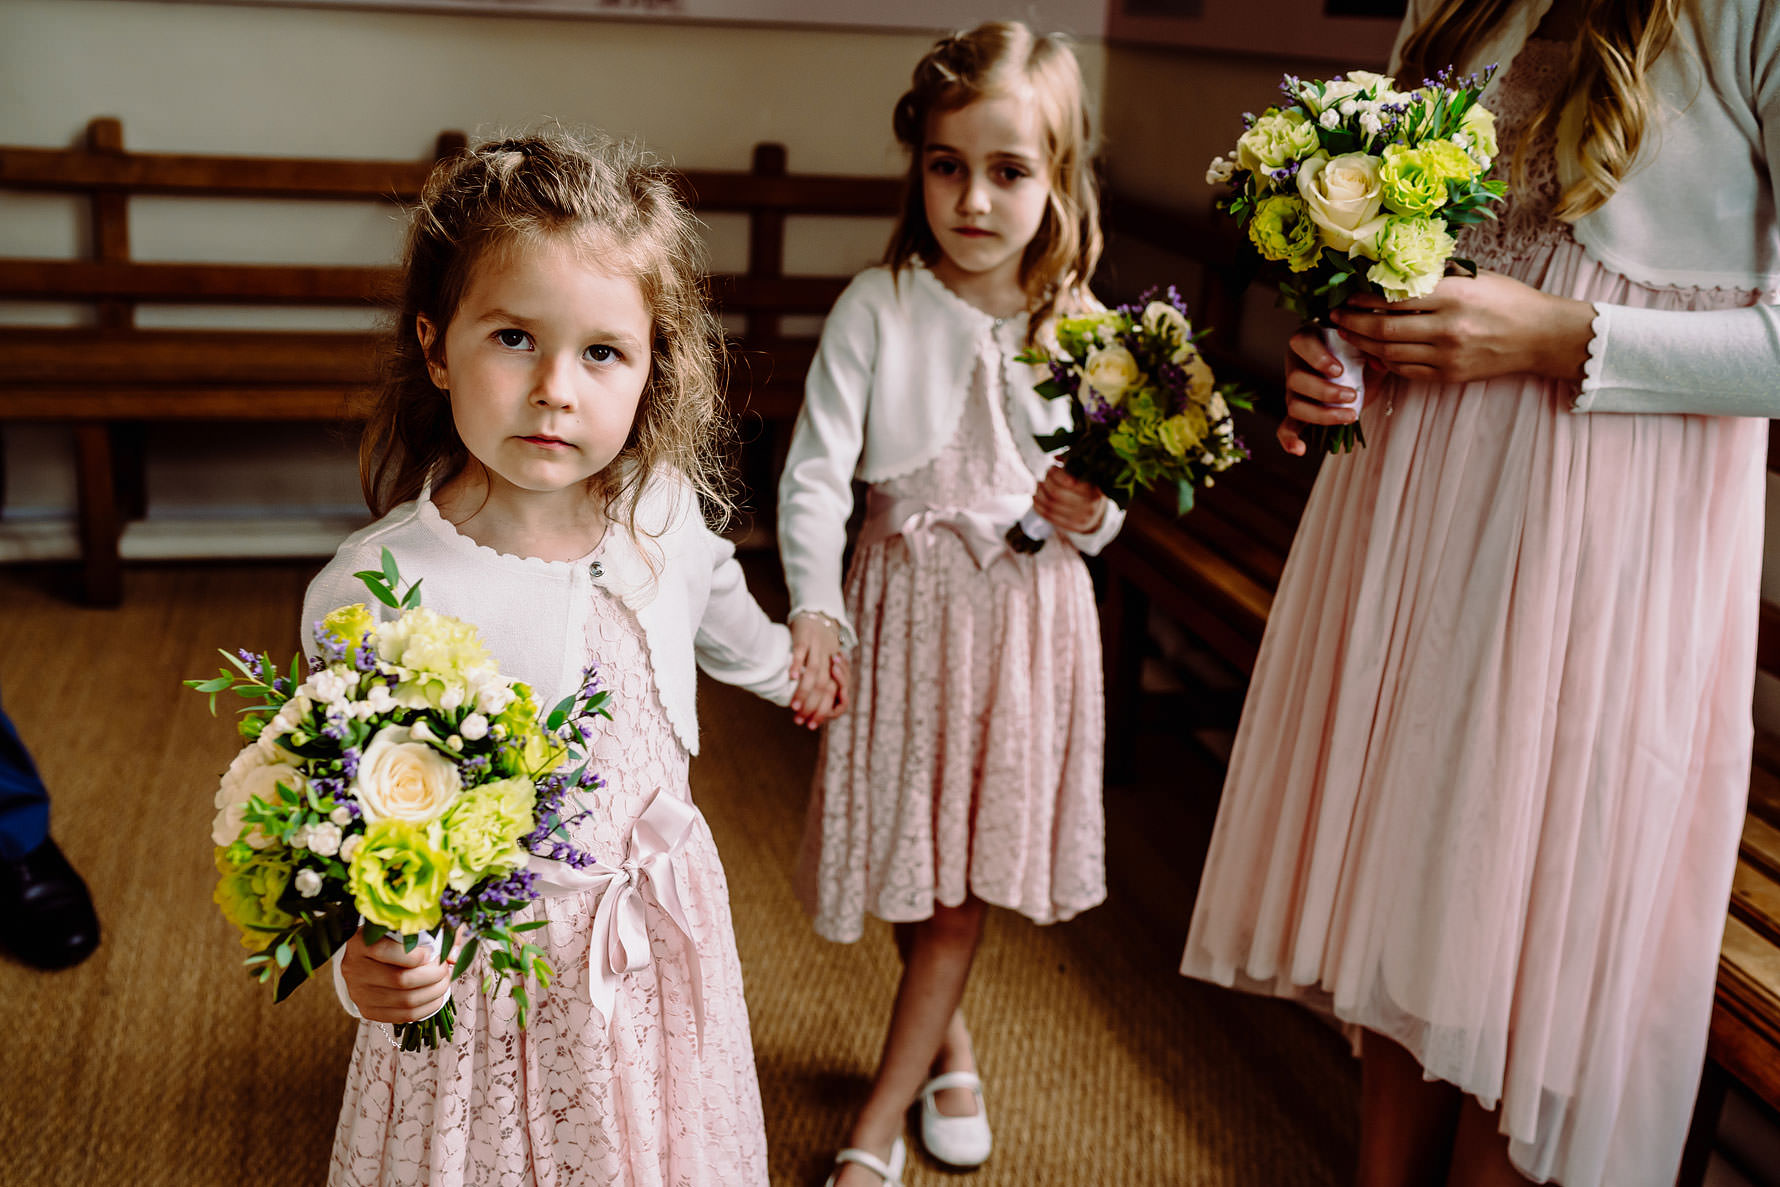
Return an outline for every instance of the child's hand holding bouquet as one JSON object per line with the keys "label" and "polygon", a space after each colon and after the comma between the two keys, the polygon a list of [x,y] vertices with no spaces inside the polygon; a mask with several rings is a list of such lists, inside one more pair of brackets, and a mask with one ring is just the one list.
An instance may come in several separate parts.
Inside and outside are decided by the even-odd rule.
{"label": "child's hand holding bouquet", "polygon": [[[1221,204],[1246,231],[1249,242],[1278,277],[1282,304],[1321,329],[1325,343],[1343,366],[1342,382],[1356,389],[1355,411],[1363,400],[1363,357],[1329,327],[1328,314],[1355,293],[1370,292],[1394,302],[1427,295],[1452,266],[1474,275],[1475,266],[1454,256],[1453,228],[1495,216],[1487,207],[1505,195],[1505,183],[1485,178],[1497,154],[1493,114],[1477,102],[1494,68],[1476,77],[1456,78],[1447,70],[1411,92],[1398,91],[1392,78],[1360,70],[1325,82],[1287,76],[1281,86],[1288,102],[1247,120],[1231,159],[1215,158],[1206,176],[1211,183],[1229,182],[1233,190]],[[1365,443],[1357,422],[1330,430],[1325,447],[1333,453]]]}

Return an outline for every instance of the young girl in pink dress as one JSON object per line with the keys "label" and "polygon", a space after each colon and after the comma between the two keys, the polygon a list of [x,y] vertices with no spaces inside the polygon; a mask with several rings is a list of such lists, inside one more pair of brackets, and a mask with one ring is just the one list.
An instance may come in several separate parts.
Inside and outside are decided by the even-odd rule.
{"label": "young girl in pink dress", "polygon": [[[1316,1003],[1357,1028],[1363,1066],[1360,1184],[1673,1184],[1704,1055],[1721,936],[1747,791],[1769,416],[1780,410],[1780,318],[1771,304],[1780,273],[1773,170],[1780,161],[1780,9],[1737,1],[1416,0],[1398,45],[1401,86],[1455,60],[1463,71],[1501,63],[1488,95],[1504,157],[1521,169],[1500,222],[1465,231],[1458,250],[1484,271],[1397,306],[1359,299],[1335,317],[1346,337],[1390,372],[1366,400],[1367,448],[1324,462],[1277,595],[1245,708],[1183,963],[1190,975]],[[1298,424],[1352,421],[1338,366],[1310,335],[1296,336],[1283,443],[1299,453]]]}
{"label": "young girl in pink dress", "polygon": [[[456,980],[436,953],[349,941],[336,964],[343,997],[360,1024],[332,1157],[329,1184],[717,1187],[768,1181],[761,1106],[724,876],[710,832],[689,798],[688,759],[697,749],[694,666],[783,704],[790,697],[790,638],[750,598],[729,544],[706,527],[700,505],[723,507],[713,446],[722,397],[715,361],[721,333],[703,300],[695,224],[665,172],[629,145],[551,135],[483,145],[440,165],[428,183],[410,233],[395,350],[362,450],[367,501],[383,518],[349,538],[307,592],[304,622],[365,597],[354,575],[389,549],[430,608],[475,623],[503,673],[530,683],[545,706],[578,688],[590,660],[613,695],[613,720],[591,740],[591,763],[606,785],[584,797],[569,840],[618,874],[603,890],[559,886],[523,913],[555,971],[520,1029],[508,993],[484,991],[485,955]],[[456,1002],[457,1036],[436,1051],[398,1052],[383,1025],[431,1016],[449,994]],[[646,929],[650,957],[617,959],[595,930],[595,910],[620,893],[619,910]]]}
{"label": "young girl in pink dress", "polygon": [[[987,904],[1006,906],[1042,923],[1069,918],[1104,898],[1101,778],[1104,715],[1096,606],[1081,552],[1096,552],[1115,534],[1122,517],[1096,491],[1056,470],[1033,436],[1067,424],[1068,409],[1037,396],[1033,371],[1014,360],[1051,316],[1092,304],[1087,286],[1100,246],[1080,69],[1064,43],[1000,22],[940,41],[920,63],[894,114],[895,133],[910,153],[908,198],[884,266],[861,273],[838,301],[826,323],[780,488],[780,540],[789,587],[799,712],[831,703],[830,657],[857,643],[853,710],[825,733],[797,880],[818,932],[837,941],[857,940],[865,912],[893,922],[905,966],[879,1068],[830,1181],[842,1187],[901,1182],[903,1113],[921,1097],[923,1144],[942,1162],[972,1167],[989,1157],[990,1133],[960,1002]],[[1032,505],[1063,531],[1034,556],[1011,553],[1002,535]],[[870,485],[864,523],[843,592],[842,557],[855,477]]]}

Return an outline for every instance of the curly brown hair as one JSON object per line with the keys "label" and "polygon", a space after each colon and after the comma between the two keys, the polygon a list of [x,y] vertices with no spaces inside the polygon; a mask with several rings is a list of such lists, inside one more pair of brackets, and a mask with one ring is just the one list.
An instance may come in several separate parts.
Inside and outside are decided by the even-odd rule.
{"label": "curly brown hair", "polygon": [[630,435],[615,461],[589,480],[589,491],[634,533],[638,501],[655,472],[675,470],[690,482],[714,527],[722,525],[733,511],[727,463],[732,432],[724,411],[724,335],[707,302],[703,244],[671,172],[633,142],[555,129],[466,148],[435,166],[412,213],[402,271],[402,294],[377,397],[359,448],[361,485],[371,511],[378,515],[452,479],[473,461],[456,430],[449,402],[433,384],[417,326],[421,316],[433,325],[438,350],[479,262],[515,246],[568,236],[636,277],[653,325],[650,375]]}
{"label": "curly brown hair", "polygon": [[1094,306],[1088,287],[1102,250],[1097,185],[1093,168],[1094,136],[1080,68],[1067,39],[1057,34],[1037,35],[1021,22],[998,21],[940,39],[915,67],[910,88],[897,102],[893,116],[893,132],[909,154],[903,205],[884,260],[895,274],[916,257],[931,264],[941,251],[925,212],[922,152],[931,115],[959,110],[983,97],[1004,95],[1028,88],[1042,116],[1051,180],[1047,209],[1039,230],[1022,255],[1020,279],[1028,299],[1030,340],[1052,316]]}

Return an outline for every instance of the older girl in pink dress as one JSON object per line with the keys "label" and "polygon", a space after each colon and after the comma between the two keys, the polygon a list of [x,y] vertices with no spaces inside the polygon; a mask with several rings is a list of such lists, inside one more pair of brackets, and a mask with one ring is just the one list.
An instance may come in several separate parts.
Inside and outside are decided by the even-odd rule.
{"label": "older girl in pink dress", "polygon": [[[903,1114],[920,1097],[922,1143],[942,1162],[973,1167],[989,1157],[991,1137],[960,1002],[987,903],[1009,907],[1042,924],[1069,917],[1104,898],[1101,778],[1104,715],[1096,607],[1081,552],[1098,550],[1118,528],[1121,516],[1098,493],[1055,470],[1033,436],[1067,424],[1068,408],[1044,402],[1019,354],[1051,315],[1092,302],[1086,283],[1100,249],[1080,72],[1068,47],[1014,24],[992,24],[941,42],[921,62],[895,113],[896,132],[911,154],[908,201],[886,265],[861,274],[838,301],[825,327],[780,490],[781,545],[793,601],[794,654],[804,679],[793,705],[827,704],[828,658],[858,634],[855,708],[824,735],[797,882],[823,936],[857,940],[866,912],[895,923],[905,968],[881,1062],[832,1180],[843,1187],[901,1183]],[[1033,505],[1063,531],[1036,555],[1014,555],[1001,536]],[[871,485],[865,521],[843,593],[841,566],[854,477]]]}
{"label": "older girl in pink dress", "polygon": [[[1486,101],[1498,111],[1504,158],[1523,166],[1500,223],[1466,230],[1458,251],[1484,269],[1410,303],[1355,302],[1335,317],[1345,336],[1390,372],[1367,402],[1367,448],[1325,461],[1281,583],[1251,686],[1183,962],[1187,974],[1320,1004],[1357,1029],[1364,1068],[1360,1184],[1673,1184],[1702,1064],[1721,934],[1748,784],[1768,417],[1780,408],[1780,318],[1771,304],[1780,269],[1772,171],[1780,161],[1780,17],[1774,7],[1734,1],[1419,0],[1398,49],[1405,84],[1460,56],[1462,69],[1502,63]],[[1296,336],[1284,444],[1299,453],[1298,424],[1352,421],[1338,367],[1310,335]]]}

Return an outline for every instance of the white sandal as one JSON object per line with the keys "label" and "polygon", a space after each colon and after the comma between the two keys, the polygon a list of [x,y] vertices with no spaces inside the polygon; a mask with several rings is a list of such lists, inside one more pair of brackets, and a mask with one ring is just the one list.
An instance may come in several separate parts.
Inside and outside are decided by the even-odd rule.
{"label": "white sandal", "polygon": [[[980,1078],[971,1072],[955,1071],[941,1074],[927,1081],[920,1090],[920,1133],[923,1146],[935,1159],[954,1167],[970,1168],[982,1165],[989,1157],[992,1147],[992,1136],[987,1120]],[[935,1094],[949,1089],[970,1089],[976,1094],[977,1108],[974,1113],[962,1116],[949,1116],[939,1112],[935,1103]]]}
{"label": "white sandal", "polygon": [[856,1164],[879,1175],[883,1182],[883,1187],[905,1187],[901,1177],[906,1164],[906,1149],[902,1139],[898,1136],[893,1143],[888,1164],[867,1150],[849,1147],[839,1151],[835,1158],[836,1170],[829,1175],[824,1187],[834,1187],[839,1168],[849,1163]]}

